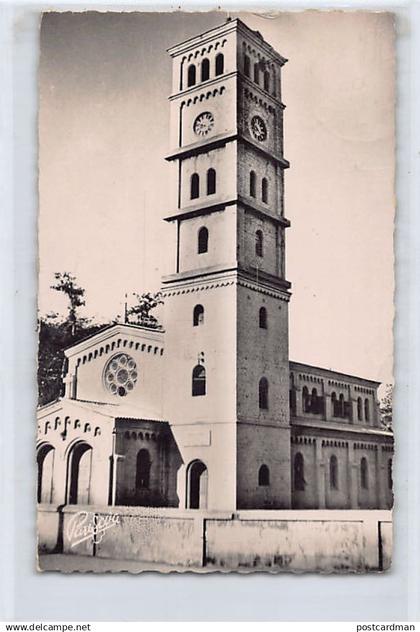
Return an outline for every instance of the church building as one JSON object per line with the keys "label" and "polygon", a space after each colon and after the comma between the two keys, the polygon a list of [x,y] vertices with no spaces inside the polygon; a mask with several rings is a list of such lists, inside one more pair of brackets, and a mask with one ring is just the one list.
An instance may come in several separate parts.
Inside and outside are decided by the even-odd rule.
{"label": "church building", "polygon": [[92,505],[131,505],[231,511],[242,509],[379,509],[392,507],[392,434],[380,425],[377,397],[378,382],[290,361],[288,343],[288,310],[291,284],[285,279],[285,233],[290,224],[284,213],[284,172],[289,165],[283,154],[283,105],[281,95],[281,70],[287,60],[240,20],[236,18],[168,49],[173,65],[172,93],[170,97],[170,154],[165,158],[173,163],[177,177],[172,206],[165,219],[173,227],[172,273],[161,280],[164,303],[163,330],[128,324],[115,324],[66,350],[67,367],[62,398],[38,409],[38,503]]}

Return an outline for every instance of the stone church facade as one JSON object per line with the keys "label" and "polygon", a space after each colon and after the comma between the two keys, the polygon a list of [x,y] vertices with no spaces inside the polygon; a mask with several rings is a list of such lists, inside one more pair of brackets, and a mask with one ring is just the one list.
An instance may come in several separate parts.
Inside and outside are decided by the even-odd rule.
{"label": "stone church facade", "polygon": [[283,154],[283,109],[281,97],[281,70],[286,60],[238,18],[170,48],[174,79],[170,98],[171,152],[167,157],[177,174],[173,208],[165,219],[173,226],[173,273],[161,280],[164,299],[164,331],[128,324],[116,324],[68,349],[63,397],[38,410],[38,502],[54,504],[159,506],[218,511],[245,509],[389,508],[392,504],[392,434],[381,427],[378,411],[376,382],[290,361],[288,346],[288,311],[290,284],[285,277],[285,230],[290,225],[284,214],[284,171],[289,165]]}

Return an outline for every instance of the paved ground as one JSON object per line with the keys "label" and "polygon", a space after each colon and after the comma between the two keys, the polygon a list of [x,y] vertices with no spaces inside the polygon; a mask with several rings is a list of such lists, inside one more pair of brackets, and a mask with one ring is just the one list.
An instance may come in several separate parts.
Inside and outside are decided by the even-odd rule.
{"label": "paved ground", "polygon": [[82,572],[112,572],[127,571],[133,573],[145,571],[166,572],[183,572],[194,571],[203,572],[203,568],[188,568],[166,565],[161,565],[154,563],[147,563],[136,561],[112,560],[74,555],[52,554],[43,554],[39,556],[39,569],[43,571],[59,571],[69,573],[77,571]]}

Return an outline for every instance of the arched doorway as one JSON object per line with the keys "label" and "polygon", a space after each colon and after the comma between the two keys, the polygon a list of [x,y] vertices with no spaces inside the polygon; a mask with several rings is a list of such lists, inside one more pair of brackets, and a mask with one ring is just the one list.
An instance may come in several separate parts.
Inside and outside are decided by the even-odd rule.
{"label": "arched doorway", "polygon": [[53,476],[54,456],[55,452],[53,446],[49,444],[43,444],[38,448],[37,453],[38,478],[37,491],[37,503],[51,503],[52,499]]}
{"label": "arched doorway", "polygon": [[68,462],[68,500],[69,504],[89,504],[90,496],[91,464],[92,466],[92,449],[90,445],[83,441],[76,444],[69,453]]}
{"label": "arched doorway", "polygon": [[208,484],[208,471],[206,466],[202,461],[196,460],[189,465],[187,472],[187,508],[194,509],[207,509]]}

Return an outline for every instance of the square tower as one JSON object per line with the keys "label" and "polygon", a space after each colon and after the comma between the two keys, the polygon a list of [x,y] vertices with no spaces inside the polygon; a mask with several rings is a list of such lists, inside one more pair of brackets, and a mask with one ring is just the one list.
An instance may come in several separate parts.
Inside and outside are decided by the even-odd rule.
{"label": "square tower", "polygon": [[284,170],[289,165],[283,156],[283,105],[281,101],[281,69],[286,60],[237,18],[168,49],[173,61],[173,93],[170,97],[171,117],[171,153],[166,158],[173,163],[175,175],[174,209],[166,219],[174,225],[174,273],[162,280],[165,299],[166,359],[165,406],[184,464],[179,473],[178,492],[181,506],[218,510],[248,508],[286,508],[290,506],[290,451],[288,343],[288,306],[290,285],[285,278],[285,229],[290,225],[283,212]]}

